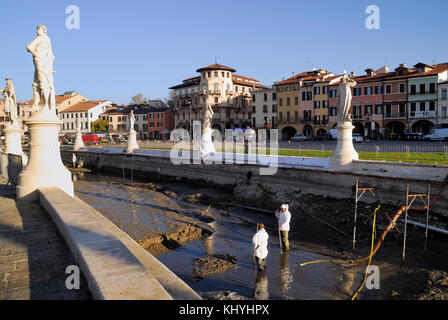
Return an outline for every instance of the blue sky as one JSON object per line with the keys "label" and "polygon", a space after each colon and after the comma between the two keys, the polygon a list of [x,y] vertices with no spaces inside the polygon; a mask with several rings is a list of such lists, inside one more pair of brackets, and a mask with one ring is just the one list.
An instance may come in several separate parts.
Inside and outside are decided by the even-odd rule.
{"label": "blue sky", "polygon": [[[205,1],[201,0],[179,1],[128,0],[124,1],[86,0],[18,0],[12,1],[0,0],[0,85],[5,77],[13,78],[19,100],[32,99],[33,66],[31,54],[27,53],[25,47],[35,36],[35,29],[38,24],[46,24],[55,56],[55,85],[57,93],[74,90],[91,99],[109,99],[120,104],[127,104],[133,95],[140,93],[151,99],[168,97],[168,88],[179,83],[186,78],[197,75],[195,69],[214,63],[216,57],[218,63],[233,67],[240,74],[258,79],[265,86],[302,71],[321,68],[340,74],[345,69],[362,75],[367,67],[375,69],[387,63],[391,70],[403,62],[410,66],[420,61],[430,63],[448,62],[447,19],[448,1],[356,0],[294,0]],[[369,30],[365,27],[366,7],[372,4],[380,8],[380,30]],[[80,10],[80,30],[68,30],[65,26],[68,5],[77,5]]]}

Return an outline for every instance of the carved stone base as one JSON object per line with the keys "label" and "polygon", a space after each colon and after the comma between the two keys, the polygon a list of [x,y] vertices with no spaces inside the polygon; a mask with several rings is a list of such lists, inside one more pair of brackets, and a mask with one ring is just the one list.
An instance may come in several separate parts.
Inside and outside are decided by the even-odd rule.
{"label": "carved stone base", "polygon": [[200,150],[202,159],[203,158],[208,156],[211,154],[216,152],[215,147],[212,141],[212,129],[210,128],[204,128],[201,139]]}
{"label": "carved stone base", "polygon": [[21,129],[18,127],[10,125],[7,125],[4,130],[5,134],[5,142],[6,146],[5,151],[6,154],[13,154],[22,156],[22,162],[24,166],[26,165],[28,161],[28,157],[23,153],[21,139]]}
{"label": "carved stone base", "polygon": [[136,133],[135,131],[130,131],[128,135],[128,139],[127,144],[126,153],[132,153],[134,150],[139,149],[139,146],[137,142]]}
{"label": "carved stone base", "polygon": [[353,167],[353,160],[358,160],[359,156],[355,149],[354,150],[352,131],[354,127],[350,122],[346,122],[342,123],[339,123],[337,127],[338,133],[337,145],[336,150],[333,154],[331,158],[331,168],[339,170],[351,170]]}
{"label": "carved stone base", "polygon": [[27,165],[19,175],[17,190],[16,188],[17,199],[37,201],[38,199],[37,189],[41,187],[58,187],[71,196],[74,196],[73,184],[70,171],[62,163],[60,152],[60,144],[58,140],[58,133],[61,122],[54,113],[48,110],[44,110],[39,112],[34,113],[30,119],[25,122],[29,129],[31,135],[30,152],[29,160]]}

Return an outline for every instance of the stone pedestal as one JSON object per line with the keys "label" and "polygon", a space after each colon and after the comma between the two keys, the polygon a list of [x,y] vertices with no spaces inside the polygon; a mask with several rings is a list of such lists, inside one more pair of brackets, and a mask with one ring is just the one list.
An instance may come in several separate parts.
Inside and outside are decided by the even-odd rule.
{"label": "stone pedestal", "polygon": [[336,169],[351,170],[353,167],[353,160],[358,160],[359,158],[358,154],[354,148],[353,141],[352,131],[354,127],[350,122],[345,122],[343,123],[339,123],[337,127],[338,133],[337,145],[336,150],[333,154],[331,158],[331,168]]}
{"label": "stone pedestal", "polygon": [[138,146],[136,135],[136,131],[133,130],[129,132],[128,137],[126,152],[127,153],[132,153],[134,150],[139,149],[139,144]]}
{"label": "stone pedestal", "polygon": [[201,138],[200,150],[202,158],[206,157],[210,154],[215,153],[215,149],[214,145],[212,141],[212,129],[210,128],[204,128]]}
{"label": "stone pedestal", "polygon": [[70,171],[63,165],[60,153],[60,144],[58,140],[58,136],[59,128],[62,123],[53,112],[44,109],[43,111],[35,112],[29,120],[25,122],[29,129],[31,137],[30,152],[28,164],[19,175],[17,189],[17,199],[34,201],[38,199],[37,189],[41,187],[58,187],[70,196],[74,196],[73,184]]}
{"label": "stone pedestal", "polygon": [[81,132],[77,132],[76,134],[75,143],[74,141],[73,151],[77,151],[81,148],[83,148],[85,147],[84,143],[82,139],[82,135]]}
{"label": "stone pedestal", "polygon": [[7,125],[5,129],[4,128],[5,136],[5,146],[6,144],[5,153],[8,154],[13,154],[22,156],[22,162],[24,166],[26,165],[28,161],[28,157],[23,153],[21,139],[21,129],[18,127]]}

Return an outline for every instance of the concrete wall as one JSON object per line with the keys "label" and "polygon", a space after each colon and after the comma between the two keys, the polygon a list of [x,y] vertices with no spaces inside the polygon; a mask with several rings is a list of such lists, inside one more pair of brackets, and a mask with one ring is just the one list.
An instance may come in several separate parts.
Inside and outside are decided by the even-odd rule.
{"label": "concrete wall", "polygon": [[[379,188],[381,199],[388,202],[404,204],[406,185],[410,185],[411,192],[426,192],[427,183],[431,185],[431,193],[435,194],[441,186],[448,172],[448,166],[423,165],[360,161],[355,162],[353,172],[339,172],[326,168],[300,168],[288,166],[279,167],[275,175],[259,175],[260,166],[256,165],[194,164],[173,165],[170,159],[162,156],[153,156],[141,154],[129,155],[121,154],[119,149],[117,153],[77,152],[77,158],[84,157],[84,165],[96,169],[98,163],[102,163],[101,170],[105,172],[114,172],[121,175],[124,168],[127,177],[129,177],[129,170],[133,169],[133,176],[151,179],[163,176],[171,177],[221,186],[233,187],[244,182],[252,186],[260,184],[267,190],[277,190],[286,189],[291,192],[307,193],[338,198],[352,198],[352,189],[358,178],[360,185]],[[442,208],[448,211],[448,190],[445,190],[434,205],[435,208]],[[63,161],[69,163],[72,151],[61,150]]]}

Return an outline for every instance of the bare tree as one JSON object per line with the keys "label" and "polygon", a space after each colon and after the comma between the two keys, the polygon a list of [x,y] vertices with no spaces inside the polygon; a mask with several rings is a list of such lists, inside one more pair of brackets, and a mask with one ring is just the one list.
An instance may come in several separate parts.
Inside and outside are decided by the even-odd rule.
{"label": "bare tree", "polygon": [[140,93],[138,93],[138,94],[134,96],[131,98],[131,102],[129,103],[134,104],[143,104],[147,102],[148,100],[147,98],[143,97],[144,96]]}

